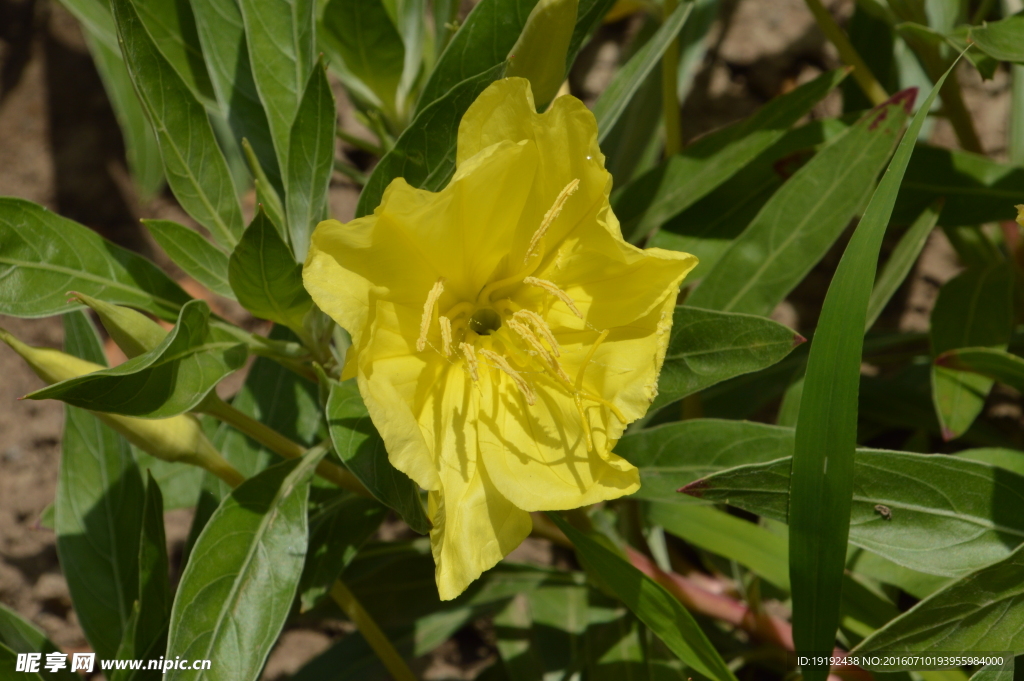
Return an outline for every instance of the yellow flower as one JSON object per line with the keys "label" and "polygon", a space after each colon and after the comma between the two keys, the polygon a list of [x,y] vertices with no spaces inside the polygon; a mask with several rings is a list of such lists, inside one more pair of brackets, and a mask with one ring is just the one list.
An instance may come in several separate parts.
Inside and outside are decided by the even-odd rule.
{"label": "yellow flower", "polygon": [[628,423],[643,416],[655,396],[680,281],[698,262],[692,255],[655,249],[641,250],[626,243],[608,201],[611,181],[598,146],[596,120],[578,99],[561,96],[545,114],[537,115],[528,81],[514,77],[490,85],[467,111],[458,130],[457,171],[447,188],[437,193],[412,188],[402,178],[391,182],[374,214],[343,224],[330,219],[317,225],[304,269],[304,281],[316,304],[351,334],[353,342],[342,377],[354,377],[394,465],[428,491],[432,546],[440,598],[453,599],[484,571],[502,559],[531,532],[530,511],[570,509],[632,493],[640,487],[637,469],[611,451]]}

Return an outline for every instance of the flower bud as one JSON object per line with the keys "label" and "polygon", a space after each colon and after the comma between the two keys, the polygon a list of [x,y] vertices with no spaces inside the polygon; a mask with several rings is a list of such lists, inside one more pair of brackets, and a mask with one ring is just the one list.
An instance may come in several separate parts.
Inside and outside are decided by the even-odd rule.
{"label": "flower bud", "polygon": [[129,359],[145,353],[159,345],[169,332],[147,316],[133,309],[99,300],[87,295],[71,291],[70,295],[96,312],[103,326],[113,340]]}
{"label": "flower bud", "polygon": [[570,42],[576,23],[579,0],[539,0],[529,16],[521,35],[510,53],[511,63],[506,73],[506,77],[523,77],[529,80],[538,107],[543,108],[554,99],[565,77],[567,56]]}
{"label": "flower bud", "polygon": [[[104,423],[119,433],[136,446],[155,457],[166,461],[185,463],[202,467],[234,487],[240,484],[245,478],[225,460],[205,436],[197,419],[190,415],[181,415],[165,419],[150,420],[99,412],[91,412]],[[103,369],[102,366],[54,349],[29,346],[23,343],[1,328],[0,338],[24,359],[38,376],[48,383],[58,382]]]}
{"label": "flower bud", "polygon": [[1019,225],[1024,226],[1024,204],[1014,206],[1018,209],[1018,215],[1016,220]]}

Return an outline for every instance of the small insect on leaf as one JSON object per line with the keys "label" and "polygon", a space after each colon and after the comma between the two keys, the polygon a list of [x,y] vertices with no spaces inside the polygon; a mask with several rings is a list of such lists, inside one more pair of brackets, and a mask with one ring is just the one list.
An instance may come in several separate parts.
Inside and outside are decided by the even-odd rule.
{"label": "small insect on leaf", "polygon": [[875,504],[874,509],[883,519],[888,521],[892,519],[892,512],[890,508],[882,504]]}

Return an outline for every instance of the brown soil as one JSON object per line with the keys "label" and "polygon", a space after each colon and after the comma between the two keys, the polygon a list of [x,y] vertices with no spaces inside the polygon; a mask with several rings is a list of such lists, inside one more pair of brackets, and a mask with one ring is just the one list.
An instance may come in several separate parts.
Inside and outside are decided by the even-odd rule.
{"label": "brown soil", "polygon": [[[139,217],[164,217],[190,223],[168,193],[142,205],[136,196],[127,175],[119,130],[75,20],[59,5],[48,0],[0,0],[0,194],[30,199],[93,228],[112,241],[141,252],[175,270],[137,226]],[[0,537],[0,600],[40,626],[62,648],[69,651],[86,648],[57,560],[53,533],[39,526],[40,513],[54,498],[63,410],[58,403],[16,400],[41,384],[20,359],[0,343]],[[746,116],[770,98],[838,63],[834,51],[816,28],[802,0],[724,0],[726,22],[718,21],[709,38],[711,49],[682,112],[688,139]],[[902,328],[919,331],[926,323],[937,285],[954,274],[957,262],[944,238],[937,233],[910,286]],[[1005,154],[1007,106],[1005,74],[986,84],[964,68],[968,104],[975,113],[986,149],[1000,157]],[[287,632],[269,660],[265,678],[277,678],[292,672],[328,646],[341,633],[296,629]],[[62,334],[59,319],[23,320],[0,317],[0,325],[31,344],[59,346]],[[612,28],[600,34],[606,44],[595,51],[595,72],[585,83],[608,82],[607,70],[613,68],[625,30]],[[468,678],[480,665],[456,664],[449,645],[430,663],[427,675],[433,678]],[[357,191],[339,178],[331,193],[331,213],[340,220],[352,217]],[[174,551],[183,541],[191,518],[187,510],[168,513],[168,539]],[[820,298],[778,311],[793,326],[813,323],[795,311],[813,308]],[[530,543],[516,555],[548,563],[551,552]],[[813,276],[827,282],[838,256],[837,250]],[[852,0],[830,2],[840,20],[852,12]],[[948,126],[936,125],[935,142],[954,145]],[[841,101],[830,98],[819,113],[837,114]],[[244,314],[235,307],[225,311],[242,322]],[[342,105],[342,121],[352,124],[350,112]]]}

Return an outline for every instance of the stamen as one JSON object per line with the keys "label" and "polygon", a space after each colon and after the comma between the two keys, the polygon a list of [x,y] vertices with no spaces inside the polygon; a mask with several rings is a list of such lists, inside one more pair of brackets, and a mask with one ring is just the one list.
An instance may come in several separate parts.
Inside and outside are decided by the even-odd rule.
{"label": "stamen", "polygon": [[554,295],[560,299],[578,318],[583,319],[583,315],[576,306],[572,298],[558,287],[557,285],[550,281],[530,276],[523,279],[523,283],[538,287]]}
{"label": "stamen", "polygon": [[451,356],[452,336],[452,325],[450,319],[445,316],[440,316],[439,319],[442,341],[442,348],[443,354],[447,357]]}
{"label": "stamen", "polygon": [[421,352],[425,349],[430,323],[432,319],[434,307],[442,294],[444,289],[444,277],[439,277],[429,292],[423,308],[421,319],[419,336],[416,343],[416,347],[417,351]]}
{"label": "stamen", "polygon": [[560,347],[556,340],[552,331],[543,318],[538,314],[530,310],[523,309],[514,313],[513,317],[518,319],[527,320],[544,338],[548,343],[555,357],[560,357]]}
{"label": "stamen", "polygon": [[585,409],[580,395],[576,394],[574,397],[574,402],[579,413],[584,432],[588,452],[593,451],[594,447],[593,442],[593,437],[590,423],[588,415]]}
{"label": "stamen", "polygon": [[478,363],[473,345],[462,342],[459,346],[466,361],[466,364],[473,381],[479,381],[478,367]]}
{"label": "stamen", "polygon": [[487,349],[481,349],[480,354],[509,376],[523,394],[527,402],[531,406],[535,404],[536,398],[532,389],[523,377],[514,368],[510,366],[505,358]]}
{"label": "stamen", "polygon": [[609,334],[610,330],[606,329],[600,333],[596,340],[591,346],[578,371],[575,386],[576,391],[579,392],[582,388],[584,373],[589,363],[592,359],[598,348],[604,341]]}
{"label": "stamen", "polygon": [[550,226],[559,214],[568,198],[576,191],[580,183],[579,179],[573,179],[559,194],[551,208],[545,213],[540,226],[532,237],[524,258],[524,264],[528,263],[529,259],[535,254],[534,252],[543,237]]}
{"label": "stamen", "polygon": [[572,380],[564,370],[557,360],[553,357],[541,343],[535,334],[525,325],[514,318],[507,322],[508,326],[512,329],[547,361],[551,369],[556,375],[560,379],[568,386],[572,386]]}

